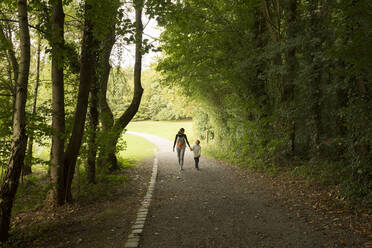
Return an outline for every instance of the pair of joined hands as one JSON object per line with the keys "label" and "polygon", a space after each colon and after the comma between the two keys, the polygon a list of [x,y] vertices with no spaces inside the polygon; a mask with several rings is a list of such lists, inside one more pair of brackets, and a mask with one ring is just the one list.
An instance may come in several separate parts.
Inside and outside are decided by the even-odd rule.
{"label": "pair of joined hands", "polygon": [[[188,148],[192,151],[194,150],[190,147]],[[175,149],[173,146],[173,151],[174,153]]]}

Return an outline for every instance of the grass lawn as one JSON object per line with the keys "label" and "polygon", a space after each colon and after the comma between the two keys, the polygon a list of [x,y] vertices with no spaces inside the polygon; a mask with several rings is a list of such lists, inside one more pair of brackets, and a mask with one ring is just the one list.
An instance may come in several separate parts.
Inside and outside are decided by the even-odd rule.
{"label": "grass lawn", "polygon": [[184,128],[186,133],[188,137],[189,142],[194,142],[194,138],[192,125],[192,121],[188,120],[184,121],[140,121],[132,122],[127,126],[127,130],[132,131],[153,134],[168,139],[172,141],[180,128]]}
{"label": "grass lawn", "polygon": [[119,152],[119,156],[123,158],[123,159],[132,160],[138,161],[144,158],[151,157],[154,155],[154,151],[155,145],[150,142],[144,138],[129,134],[124,134],[124,139],[126,142],[126,150],[122,151]]}
{"label": "grass lawn", "polygon": [[[182,126],[185,130],[190,144],[193,144],[195,139],[193,133],[192,121],[187,120],[185,121],[138,121],[129,123],[127,127],[128,130],[156,135],[173,141],[176,134]],[[137,136],[128,134],[124,134],[124,139],[127,143],[126,150],[122,151],[119,151],[119,156],[125,160],[139,161],[144,158],[150,157],[154,155],[153,151],[155,147],[152,143],[145,139]],[[50,147],[43,147],[35,146],[35,156],[48,162],[50,151]],[[34,165],[33,169],[40,172],[44,172],[48,169],[46,165]]]}

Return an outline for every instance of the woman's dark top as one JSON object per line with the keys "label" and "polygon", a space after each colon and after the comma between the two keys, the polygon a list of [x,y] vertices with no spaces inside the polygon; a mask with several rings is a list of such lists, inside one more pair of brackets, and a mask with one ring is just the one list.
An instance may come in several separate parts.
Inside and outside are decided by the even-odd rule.
{"label": "woman's dark top", "polygon": [[190,145],[187,138],[186,134],[182,134],[178,133],[175,137],[173,148],[176,146],[176,142],[177,143],[177,147],[179,148],[183,148],[186,144],[187,143],[190,148]]}

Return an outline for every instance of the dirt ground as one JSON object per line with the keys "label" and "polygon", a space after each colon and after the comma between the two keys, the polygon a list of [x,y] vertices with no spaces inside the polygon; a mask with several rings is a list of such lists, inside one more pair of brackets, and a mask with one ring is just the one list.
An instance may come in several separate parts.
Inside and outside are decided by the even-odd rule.
{"label": "dirt ground", "polygon": [[108,192],[110,200],[104,200],[92,202],[85,202],[81,201],[74,204],[53,211],[42,209],[33,212],[21,213],[13,217],[11,239],[13,244],[0,246],[10,248],[29,248],[33,247],[42,248],[51,248],[49,247],[64,248],[103,248],[124,247],[125,240],[130,232],[132,224],[135,220],[135,214],[145,193],[151,173],[153,158],[144,160],[141,164],[134,168],[129,168],[122,172],[128,176],[128,180]]}

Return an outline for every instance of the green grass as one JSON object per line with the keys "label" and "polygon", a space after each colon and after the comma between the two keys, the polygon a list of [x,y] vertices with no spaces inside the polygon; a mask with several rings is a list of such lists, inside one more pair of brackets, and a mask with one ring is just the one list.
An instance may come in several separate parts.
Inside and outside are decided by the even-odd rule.
{"label": "green grass", "polygon": [[142,121],[132,122],[127,126],[127,130],[132,131],[153,134],[168,139],[172,141],[180,128],[184,128],[186,133],[188,137],[189,142],[193,142],[194,140],[193,130],[192,125],[192,121]]}
{"label": "green grass", "polygon": [[118,155],[122,158],[126,160],[133,160],[138,161],[148,157],[152,157],[154,155],[154,151],[155,145],[150,142],[144,138],[129,134],[124,134],[124,139],[126,142],[126,150],[122,151],[120,151]]}

